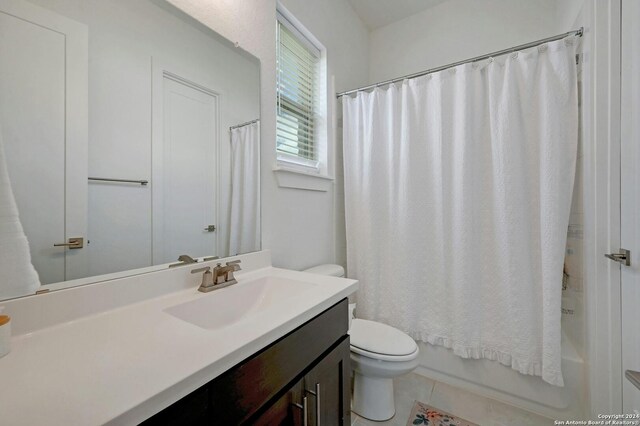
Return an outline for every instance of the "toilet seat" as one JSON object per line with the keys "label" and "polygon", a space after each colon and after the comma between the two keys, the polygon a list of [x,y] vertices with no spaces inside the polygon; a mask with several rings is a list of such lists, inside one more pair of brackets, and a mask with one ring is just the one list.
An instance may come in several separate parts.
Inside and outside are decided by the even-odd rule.
{"label": "toilet seat", "polygon": [[406,355],[401,356],[387,355],[371,352],[362,349],[352,345],[351,344],[350,349],[353,354],[357,354],[364,357],[380,361],[395,362],[411,361],[417,357],[419,352],[417,347],[413,353]]}
{"label": "toilet seat", "polygon": [[416,358],[418,354],[418,347],[414,340],[402,331],[388,325],[372,321],[358,319],[354,319],[349,330],[351,347],[352,352],[356,353],[362,356],[383,361],[393,361],[398,362],[412,360]]}

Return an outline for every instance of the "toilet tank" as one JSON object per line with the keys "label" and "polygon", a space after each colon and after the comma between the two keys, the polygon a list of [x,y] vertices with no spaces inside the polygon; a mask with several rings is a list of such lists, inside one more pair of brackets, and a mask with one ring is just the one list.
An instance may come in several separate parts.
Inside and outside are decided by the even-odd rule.
{"label": "toilet tank", "polygon": [[[323,264],[304,270],[303,272],[313,273],[315,274],[328,276],[341,277],[345,277],[345,272],[343,267],[339,265],[335,264]],[[349,303],[349,327],[350,329],[352,319],[356,318],[355,317],[356,303]]]}
{"label": "toilet tank", "polygon": [[323,264],[304,270],[306,272],[328,276],[343,277],[345,276],[345,272],[343,267],[339,265],[335,264]]}

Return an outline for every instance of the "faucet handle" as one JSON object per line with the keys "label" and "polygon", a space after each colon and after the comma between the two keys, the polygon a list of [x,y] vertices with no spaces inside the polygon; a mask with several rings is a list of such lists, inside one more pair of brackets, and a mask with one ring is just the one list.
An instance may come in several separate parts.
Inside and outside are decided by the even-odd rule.
{"label": "faucet handle", "polygon": [[240,265],[241,261],[242,260],[234,260],[236,261],[231,261],[226,263],[225,270],[226,268],[226,273],[225,282],[233,284],[238,282],[237,281],[234,276],[234,272],[242,270],[241,269]]}
{"label": "faucet handle", "polygon": [[188,255],[183,254],[178,257],[178,263],[169,264],[169,268],[177,267],[191,264],[198,263],[198,260],[193,258]]}
{"label": "faucet handle", "polygon": [[232,267],[234,271],[238,271],[241,270],[240,264],[241,262],[241,260],[236,260],[234,261],[226,262],[226,265]]}
{"label": "faucet handle", "polygon": [[191,271],[192,274],[204,272],[209,272],[211,271],[211,267],[209,266],[205,266],[207,267],[198,268]]}
{"label": "faucet handle", "polygon": [[215,267],[213,269],[213,276],[214,284],[218,285],[219,284],[224,284],[226,280],[226,272],[224,268],[221,263],[217,263]]}

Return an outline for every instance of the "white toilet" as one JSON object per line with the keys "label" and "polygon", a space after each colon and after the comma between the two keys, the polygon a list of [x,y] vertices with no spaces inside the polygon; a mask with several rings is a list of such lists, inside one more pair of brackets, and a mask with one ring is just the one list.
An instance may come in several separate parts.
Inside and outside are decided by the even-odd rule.
{"label": "white toilet", "polygon": [[[395,415],[395,409],[393,391],[393,378],[410,372],[417,367],[419,350],[415,341],[403,332],[393,327],[378,322],[358,319],[352,317],[355,304],[351,304],[349,309],[350,315],[350,338],[352,367],[354,372],[354,385],[352,409],[355,413],[370,420],[383,421],[390,419]],[[326,264],[307,269],[306,272],[332,276],[344,277],[344,270],[341,266]]]}

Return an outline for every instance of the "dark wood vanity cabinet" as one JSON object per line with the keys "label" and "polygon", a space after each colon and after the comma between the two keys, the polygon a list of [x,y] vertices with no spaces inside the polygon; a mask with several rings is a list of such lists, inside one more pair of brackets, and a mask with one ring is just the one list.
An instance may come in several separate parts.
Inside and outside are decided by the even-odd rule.
{"label": "dark wood vanity cabinet", "polygon": [[[349,383],[350,368],[349,363],[349,341],[347,335],[300,380],[295,383],[279,398],[274,402],[268,405],[265,411],[258,414],[256,418],[247,423],[257,425],[350,425],[349,407],[350,397],[348,385],[345,389],[345,383]],[[303,422],[306,414],[307,423]]]}
{"label": "dark wood vanity cabinet", "polygon": [[264,349],[245,360],[204,386],[144,422],[145,425],[190,425],[241,425],[350,425],[350,358],[347,310],[348,302],[344,299]]}
{"label": "dark wood vanity cabinet", "polygon": [[324,357],[304,376],[303,385],[307,401],[310,425],[350,425],[350,376],[351,372],[350,361],[350,348],[349,339],[346,335],[335,348]]}

